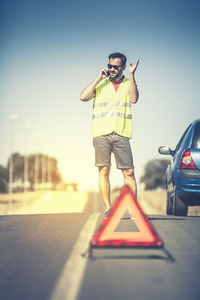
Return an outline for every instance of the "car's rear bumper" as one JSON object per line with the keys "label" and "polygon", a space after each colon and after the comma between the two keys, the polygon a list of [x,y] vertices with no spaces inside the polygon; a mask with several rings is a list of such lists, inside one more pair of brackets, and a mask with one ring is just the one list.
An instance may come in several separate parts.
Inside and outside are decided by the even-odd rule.
{"label": "car's rear bumper", "polygon": [[200,180],[200,170],[192,169],[180,169],[179,172],[180,178],[183,179],[198,180]]}
{"label": "car's rear bumper", "polygon": [[184,169],[180,169],[179,171],[178,169],[178,174],[176,182],[176,190],[180,198],[186,198],[188,201],[188,205],[200,205],[200,171],[198,170]]}

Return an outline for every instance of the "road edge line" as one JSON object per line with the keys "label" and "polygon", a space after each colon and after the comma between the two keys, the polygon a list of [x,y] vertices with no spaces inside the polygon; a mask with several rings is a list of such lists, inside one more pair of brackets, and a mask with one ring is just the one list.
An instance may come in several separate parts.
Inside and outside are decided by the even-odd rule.
{"label": "road edge line", "polygon": [[83,258],[81,255],[85,249],[88,245],[95,231],[98,219],[101,213],[97,212],[98,213],[92,213],[88,219],[79,236],[70,255],[70,256],[66,263],[58,280],[55,288],[49,300],[73,300],[77,299],[82,282],[85,269],[87,261],[87,259]]}

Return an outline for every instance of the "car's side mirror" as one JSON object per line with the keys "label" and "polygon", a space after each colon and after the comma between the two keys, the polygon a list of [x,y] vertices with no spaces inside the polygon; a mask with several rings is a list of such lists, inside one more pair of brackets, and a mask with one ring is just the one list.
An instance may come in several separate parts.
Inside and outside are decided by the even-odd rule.
{"label": "car's side mirror", "polygon": [[172,155],[173,156],[174,155],[174,151],[170,149],[170,148],[166,146],[161,146],[163,147],[159,147],[158,152],[163,155]]}

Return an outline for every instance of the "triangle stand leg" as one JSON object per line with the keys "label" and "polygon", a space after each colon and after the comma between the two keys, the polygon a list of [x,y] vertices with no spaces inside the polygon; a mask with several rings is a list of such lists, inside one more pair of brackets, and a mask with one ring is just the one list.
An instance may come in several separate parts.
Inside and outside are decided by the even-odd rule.
{"label": "triangle stand leg", "polygon": [[[92,261],[96,260],[109,259],[154,259],[167,261],[171,263],[172,263],[176,262],[173,256],[164,246],[159,248],[155,247],[107,247],[97,247],[90,245],[89,246],[81,256]],[[148,249],[155,250],[162,250],[165,255],[165,256],[149,254],[145,255],[140,255],[132,253],[131,255],[122,254],[114,255],[112,251],[112,255],[105,255],[105,251],[103,256],[99,255],[100,256],[94,256],[94,250],[96,249],[102,249],[107,250],[105,249],[120,250],[126,249],[131,250],[140,250],[144,250]]]}
{"label": "triangle stand leg", "polygon": [[163,250],[162,248],[163,252],[167,255],[167,260],[172,263],[176,261],[175,260],[172,254],[164,247],[163,246]]}

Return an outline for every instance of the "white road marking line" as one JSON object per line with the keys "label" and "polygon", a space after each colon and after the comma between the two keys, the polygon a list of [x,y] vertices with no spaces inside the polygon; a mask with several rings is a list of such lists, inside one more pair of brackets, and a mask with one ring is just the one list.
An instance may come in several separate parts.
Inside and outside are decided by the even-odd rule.
{"label": "white road marking line", "polygon": [[82,282],[83,277],[87,261],[87,259],[83,258],[81,255],[85,250],[93,236],[100,213],[93,213],[88,219],[84,227],[81,232],[68,260],[65,265],[60,277],[57,282],[56,286],[50,299],[51,300],[73,300],[77,299]]}

